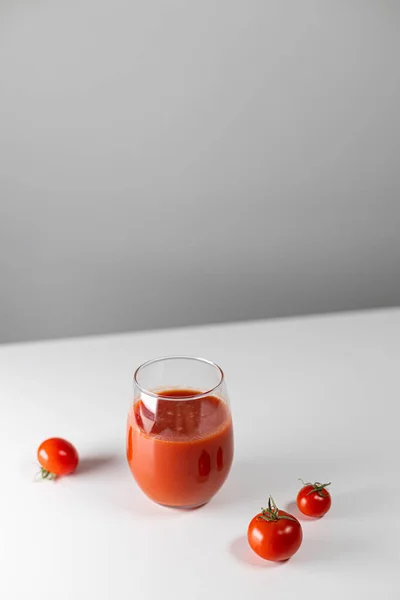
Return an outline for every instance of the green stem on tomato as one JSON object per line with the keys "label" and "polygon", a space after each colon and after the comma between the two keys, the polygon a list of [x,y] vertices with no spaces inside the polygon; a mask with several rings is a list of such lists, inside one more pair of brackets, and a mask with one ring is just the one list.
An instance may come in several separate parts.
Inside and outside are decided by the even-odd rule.
{"label": "green stem on tomato", "polygon": [[268,522],[275,522],[279,520],[285,519],[297,522],[295,518],[288,515],[280,515],[276,504],[270,495],[268,502],[268,508],[261,508],[261,514],[258,516],[258,520],[264,520]]}
{"label": "green stem on tomato", "polygon": [[47,470],[42,467],[40,473],[41,479],[44,480],[44,479],[49,480],[54,480],[56,477],[57,476],[53,473]]}
{"label": "green stem on tomato", "polygon": [[324,492],[327,486],[331,485],[331,482],[327,483],[324,483],[316,482],[313,484],[305,484],[308,485],[312,485],[312,489],[305,495],[308,495],[315,492],[321,497],[326,497],[328,496],[323,493]]}

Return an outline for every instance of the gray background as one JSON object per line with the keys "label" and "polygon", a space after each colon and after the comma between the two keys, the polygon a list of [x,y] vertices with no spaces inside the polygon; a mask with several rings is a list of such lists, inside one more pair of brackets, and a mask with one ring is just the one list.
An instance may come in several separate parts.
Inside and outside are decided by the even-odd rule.
{"label": "gray background", "polygon": [[0,0],[0,338],[2,342],[258,317],[268,317],[399,304],[400,144],[400,3],[392,1],[176,0],[97,0],[43,1]]}

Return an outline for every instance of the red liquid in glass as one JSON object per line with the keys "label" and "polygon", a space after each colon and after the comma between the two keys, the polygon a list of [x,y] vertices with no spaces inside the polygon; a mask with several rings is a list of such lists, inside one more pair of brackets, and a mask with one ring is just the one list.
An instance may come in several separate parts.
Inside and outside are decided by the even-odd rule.
{"label": "red liquid in glass", "polygon": [[152,412],[139,400],[134,404],[128,418],[127,457],[132,472],[141,489],[154,501],[164,505],[180,507],[194,507],[205,503],[219,490],[228,475],[233,459],[233,435],[232,422],[229,410],[223,401],[212,395],[192,400],[174,400],[174,398],[190,397],[201,393],[193,390],[183,389],[170,389],[157,392],[172,399],[168,400],[157,399],[156,415]]}

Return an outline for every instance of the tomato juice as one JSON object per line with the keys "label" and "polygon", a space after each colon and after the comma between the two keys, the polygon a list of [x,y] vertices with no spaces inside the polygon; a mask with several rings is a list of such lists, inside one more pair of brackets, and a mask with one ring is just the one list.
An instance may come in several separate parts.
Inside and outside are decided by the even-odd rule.
{"label": "tomato juice", "polygon": [[128,417],[127,448],[127,459],[133,475],[144,493],[156,502],[167,506],[187,508],[199,506],[207,502],[220,488],[228,475],[233,459],[233,431],[230,411],[224,401],[213,395],[201,396],[201,392],[190,389],[165,389],[157,392],[157,397],[148,403],[145,398],[134,401]]}

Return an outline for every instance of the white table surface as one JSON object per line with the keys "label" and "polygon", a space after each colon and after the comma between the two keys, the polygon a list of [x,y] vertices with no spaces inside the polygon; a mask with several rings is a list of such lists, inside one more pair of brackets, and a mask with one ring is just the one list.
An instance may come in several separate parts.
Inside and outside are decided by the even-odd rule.
{"label": "white table surface", "polygon": [[[399,467],[400,339],[400,310],[390,310],[332,316],[181,329],[0,347],[0,457],[2,473],[0,497],[0,596],[1,600],[210,599],[361,599],[398,600],[400,596],[400,476]],[[193,354],[213,359],[224,368],[231,397],[235,431],[236,452],[233,469],[222,491],[204,508],[186,512],[162,508],[146,498],[137,487],[125,462],[125,425],[134,368],[147,359],[166,354]],[[332,481],[333,504],[330,513],[318,521],[302,520],[304,535],[302,548],[289,562],[278,564],[264,562],[249,550],[245,537],[248,523],[271,493],[282,508],[295,501],[300,478]],[[59,435],[75,443],[81,458],[80,472],[55,482],[34,483],[37,447],[44,438]]]}

